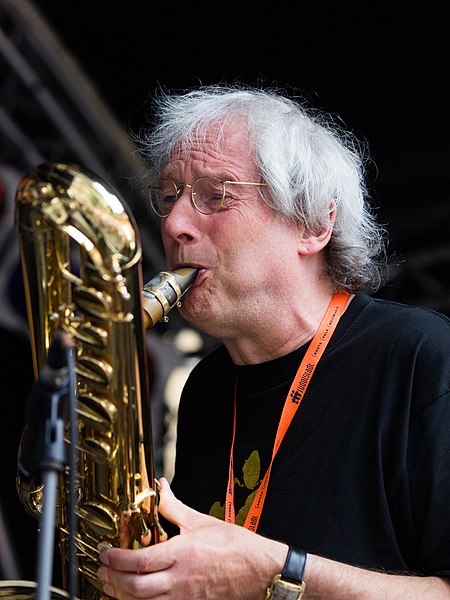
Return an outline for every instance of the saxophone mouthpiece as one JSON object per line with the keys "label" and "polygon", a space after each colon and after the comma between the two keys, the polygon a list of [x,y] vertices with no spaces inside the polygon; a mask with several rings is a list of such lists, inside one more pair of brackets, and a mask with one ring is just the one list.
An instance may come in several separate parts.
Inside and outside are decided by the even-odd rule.
{"label": "saxophone mouthpiece", "polygon": [[194,281],[199,270],[191,267],[184,267],[171,272],[169,271],[162,271],[156,275],[144,285],[143,292],[143,304],[145,324],[146,328],[153,327],[161,320],[168,321],[167,313],[175,306],[179,306],[181,297],[190,287]]}

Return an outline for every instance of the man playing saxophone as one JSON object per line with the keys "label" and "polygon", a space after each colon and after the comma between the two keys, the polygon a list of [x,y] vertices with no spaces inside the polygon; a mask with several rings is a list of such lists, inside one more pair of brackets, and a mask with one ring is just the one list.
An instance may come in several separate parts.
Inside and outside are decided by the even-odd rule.
{"label": "man playing saxophone", "polygon": [[433,600],[450,599],[450,344],[450,320],[440,313],[373,298],[382,283],[386,264],[385,233],[374,217],[365,183],[365,150],[350,133],[342,131],[328,116],[318,113],[276,91],[217,86],[155,97],[155,126],[142,143],[149,165],[149,195],[154,212],[159,216],[168,269],[198,268],[197,278],[186,295],[181,310],[185,319],[222,343],[194,368],[185,386],[179,408],[175,475],[171,484],[161,479],[160,513],[166,520],[171,539],[138,551],[113,548],[102,551],[99,575],[106,593],[122,600],[139,598],[252,600],[288,598],[391,600],[412,597]]}

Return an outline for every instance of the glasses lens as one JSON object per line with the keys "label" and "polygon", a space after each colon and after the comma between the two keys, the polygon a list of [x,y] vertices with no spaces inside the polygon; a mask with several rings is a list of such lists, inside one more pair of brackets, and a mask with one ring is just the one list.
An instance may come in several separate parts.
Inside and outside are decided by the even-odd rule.
{"label": "glasses lens", "polygon": [[203,214],[212,214],[219,210],[222,204],[224,197],[224,186],[219,179],[212,177],[202,177],[197,180],[193,186],[192,191],[192,199],[197,210]]}
{"label": "glasses lens", "polygon": [[158,216],[164,217],[168,215],[173,207],[177,199],[177,189],[176,185],[172,180],[162,178],[159,186],[151,186],[150,191],[150,198],[153,209]]}

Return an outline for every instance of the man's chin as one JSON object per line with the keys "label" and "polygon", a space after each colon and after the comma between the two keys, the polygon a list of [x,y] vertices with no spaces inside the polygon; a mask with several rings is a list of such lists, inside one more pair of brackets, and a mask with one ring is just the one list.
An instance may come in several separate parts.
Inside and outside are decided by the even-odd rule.
{"label": "man's chin", "polygon": [[208,335],[212,335],[210,331],[216,323],[216,319],[215,319],[209,303],[205,297],[198,295],[196,298],[195,290],[191,290],[188,297],[184,300],[182,299],[179,312],[185,321],[196,327]]}

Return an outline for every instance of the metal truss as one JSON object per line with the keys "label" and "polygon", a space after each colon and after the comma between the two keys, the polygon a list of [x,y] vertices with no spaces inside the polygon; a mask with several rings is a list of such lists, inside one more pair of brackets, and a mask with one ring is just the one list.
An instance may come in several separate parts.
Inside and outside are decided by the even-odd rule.
{"label": "metal truss", "polygon": [[43,162],[54,161],[75,162],[99,175],[115,188],[132,210],[139,225],[144,249],[144,270],[153,275],[163,264],[163,256],[155,223],[151,222],[148,210],[141,195],[139,182],[144,173],[144,167],[131,137],[113,115],[88,78],[39,12],[29,0],[0,0],[0,162],[24,174],[30,167]]}

